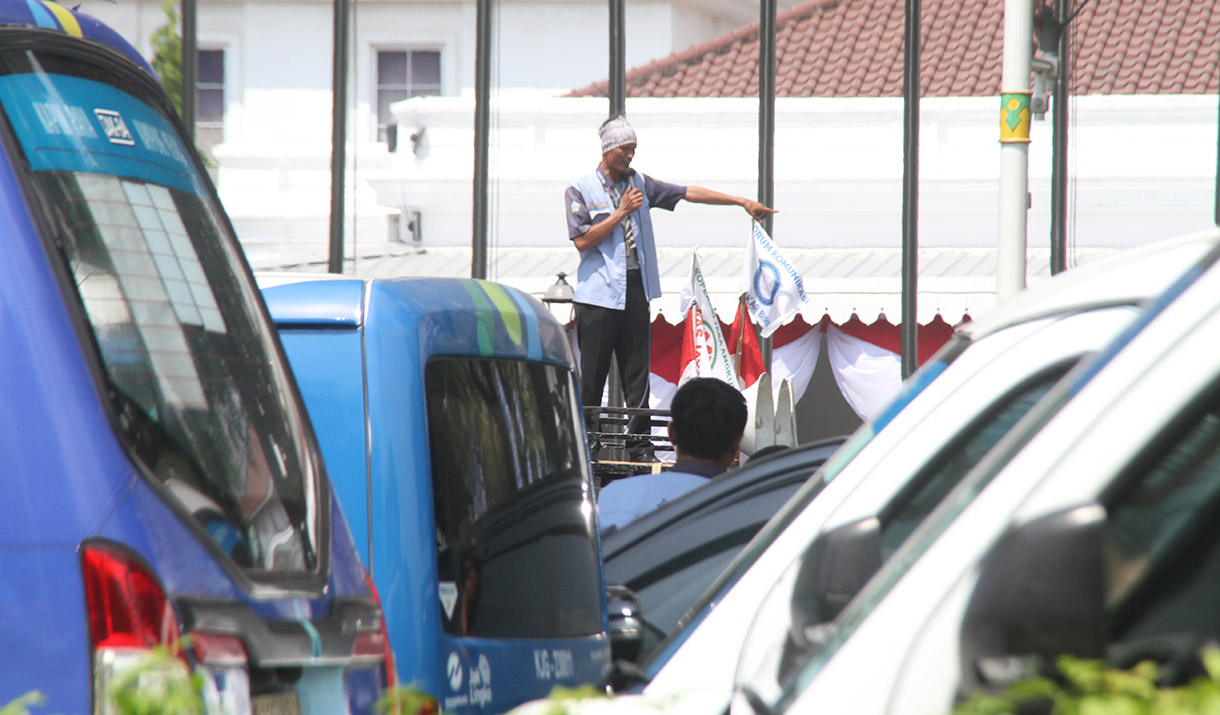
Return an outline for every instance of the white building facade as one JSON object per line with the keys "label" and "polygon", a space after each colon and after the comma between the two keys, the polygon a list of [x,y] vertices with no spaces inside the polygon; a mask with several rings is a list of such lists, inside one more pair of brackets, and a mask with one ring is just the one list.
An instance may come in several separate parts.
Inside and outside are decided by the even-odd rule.
{"label": "white building facade", "polygon": [[[345,250],[359,272],[369,274],[469,275],[472,222],[476,5],[474,0],[353,0]],[[219,194],[255,268],[325,269],[330,225],[333,4],[328,0],[199,0],[200,142],[211,151]],[[579,258],[567,241],[562,196],[568,181],[593,168],[599,157],[596,129],[607,113],[607,100],[561,96],[608,76],[607,0],[494,0],[489,276],[540,296],[558,272],[575,273]],[[902,212],[903,101],[896,98],[780,99],[776,102],[774,237],[804,273],[812,297],[807,319],[900,319]],[[1069,262],[1213,225],[1217,181],[1217,99],[1215,95],[1074,97],[1070,127]],[[920,324],[940,315],[952,325],[966,313],[976,317],[995,303],[994,251],[999,221],[999,99],[984,97],[922,100],[919,163]],[[627,112],[640,135],[635,167],[664,180],[754,197],[758,183],[758,102],[750,99],[656,99],[627,99]],[[679,321],[678,297],[696,246],[722,319],[733,314],[750,220],[736,208],[684,204],[674,212],[654,211],[664,293],[653,309]],[[758,20],[758,0],[626,0],[626,65],[637,67]],[[1051,116],[1033,125],[1029,164],[1029,277],[1044,277],[1050,230]],[[84,0],[82,9],[110,24],[151,57],[150,37],[167,22],[160,0]],[[851,430],[855,417],[829,418],[839,394],[824,378],[801,407],[802,438]]]}
{"label": "white building facade", "polygon": [[[1217,107],[1215,96],[1099,96],[1074,99],[1071,149],[1073,236],[1080,247],[1122,247],[1211,225],[1216,183]],[[804,248],[896,247],[901,245],[903,102],[898,98],[778,99],[776,104],[774,237],[782,245]],[[565,238],[561,196],[568,181],[592,169],[600,158],[595,127],[606,117],[606,99],[505,97],[493,107],[492,189],[498,211],[495,228],[502,246],[544,246]],[[993,246],[997,229],[999,180],[998,103],[997,98],[930,98],[921,101],[919,228],[922,246]],[[680,184],[697,184],[744,196],[756,196],[758,163],[758,102],[750,99],[628,98],[627,111],[640,139],[633,166],[653,176]],[[446,245],[469,240],[474,103],[466,98],[427,97],[404,101],[393,108],[404,133],[423,136],[417,151],[403,150],[391,157],[387,172],[368,175],[380,204],[422,213],[425,244]],[[665,245],[744,246],[749,220],[724,208],[686,204],[673,213],[653,212],[659,238]],[[1050,234],[1051,116],[1035,124],[1030,149],[1030,243],[1035,246]]]}
{"label": "white building facade", "polygon": [[[200,67],[200,81],[214,90],[199,106],[217,106],[220,142],[214,149],[218,189],[244,242],[327,242],[329,219],[332,95],[333,3],[326,0],[203,0],[198,3],[198,46],[211,55]],[[471,98],[475,79],[476,3],[472,0],[353,0],[351,48],[348,215],[357,238],[384,241],[396,204],[381,206],[365,177],[389,170],[395,163],[387,147],[384,126],[390,101],[420,94]],[[605,78],[608,72],[608,5],[606,0],[497,0],[493,4],[493,87],[500,91],[554,96]],[[627,67],[643,64],[758,19],[758,0],[627,0],[626,7]],[[112,25],[149,58],[151,35],[167,21],[160,0],[86,0],[80,9]]]}
{"label": "white building facade", "polygon": [[[348,255],[359,254],[394,241],[458,249],[471,245],[476,2],[469,0],[354,1],[346,215]],[[201,110],[212,111],[217,188],[246,246],[306,246],[325,256],[329,234],[333,4],[323,0],[201,0],[198,15],[199,47],[209,55],[201,66]],[[607,76],[608,14],[606,0],[495,0],[493,16],[494,54],[489,228],[494,248],[566,246],[561,193],[570,179],[591,169],[599,159],[595,128],[606,117],[607,100],[558,96]],[[1211,225],[1216,185],[1217,107],[1215,96],[1077,97],[1072,104],[1069,237],[1074,248],[1122,247]],[[895,249],[901,244],[902,100],[896,98],[780,99],[776,105],[775,240],[794,249]],[[994,247],[998,218],[998,98],[928,98],[921,102],[919,237],[921,247]],[[628,99],[626,108],[641,137],[635,166],[659,178],[753,197],[757,191],[758,105],[752,99]],[[758,0],[629,0],[626,4],[627,66],[637,66],[757,20]],[[749,229],[743,213],[723,207],[682,205],[672,214],[654,211],[660,245],[673,248],[742,246]],[[1045,246],[1049,236],[1051,114],[1034,124],[1030,152],[1029,246]],[[113,25],[148,55],[150,35],[167,21],[159,0],[86,0],[82,9]],[[391,152],[387,126],[397,133],[397,151]]]}

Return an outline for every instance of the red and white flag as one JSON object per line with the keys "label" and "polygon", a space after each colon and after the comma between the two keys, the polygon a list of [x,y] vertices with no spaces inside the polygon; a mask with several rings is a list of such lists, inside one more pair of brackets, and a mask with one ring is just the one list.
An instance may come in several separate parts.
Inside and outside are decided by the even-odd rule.
{"label": "red and white flag", "polygon": [[681,291],[682,309],[687,317],[682,345],[682,371],[679,386],[692,377],[714,377],[741,389],[732,359],[720,327],[720,322],[715,313],[696,253],[693,253],[690,283]]}
{"label": "red and white flag", "polygon": [[748,318],[744,302],[739,301],[738,310],[729,331],[728,343],[729,349],[733,355],[741,386],[745,389],[753,386],[766,370],[760,345],[755,327]]}

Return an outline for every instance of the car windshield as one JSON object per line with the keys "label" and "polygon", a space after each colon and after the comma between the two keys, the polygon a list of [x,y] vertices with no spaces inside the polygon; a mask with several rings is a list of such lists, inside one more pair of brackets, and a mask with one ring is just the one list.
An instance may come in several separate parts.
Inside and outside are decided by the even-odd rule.
{"label": "car windshield", "polygon": [[0,103],[17,151],[28,165],[26,192],[73,294],[104,375],[103,392],[124,446],[165,499],[190,516],[200,532],[250,578],[276,580],[320,569],[319,487],[299,408],[285,396],[291,394],[274,341],[240,252],[210,188],[148,79],[116,65],[112,71],[59,52],[50,40],[34,50],[0,53]]}
{"label": "car windshield", "polygon": [[808,481],[801,486],[776,514],[737,555],[678,623],[668,636],[653,651],[643,665],[648,676],[655,676],[709,612],[709,606],[720,601],[779,536],[818,495],[894,418],[900,411],[926,389],[966,348],[968,341],[954,339],[907,380],[898,396],[876,419],[861,426]]}

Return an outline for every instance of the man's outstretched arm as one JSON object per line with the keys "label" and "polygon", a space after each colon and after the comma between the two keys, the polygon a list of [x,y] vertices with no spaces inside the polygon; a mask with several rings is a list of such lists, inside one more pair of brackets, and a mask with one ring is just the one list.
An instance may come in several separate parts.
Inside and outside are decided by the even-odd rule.
{"label": "man's outstretched arm", "polygon": [[769,214],[777,213],[777,210],[770,208],[755,200],[730,195],[702,187],[692,185],[687,187],[685,200],[695,203],[718,205],[735,205],[740,206],[756,220],[761,221]]}

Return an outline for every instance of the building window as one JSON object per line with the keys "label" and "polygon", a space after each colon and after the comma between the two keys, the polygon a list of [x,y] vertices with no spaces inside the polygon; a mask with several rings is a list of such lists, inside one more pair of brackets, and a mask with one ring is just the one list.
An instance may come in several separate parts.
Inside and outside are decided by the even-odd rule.
{"label": "building window", "polygon": [[387,127],[396,125],[390,110],[390,104],[412,97],[439,95],[441,88],[440,50],[390,50],[377,52],[377,85],[378,141],[387,141]]}
{"label": "building window", "polygon": [[199,50],[197,56],[196,101],[196,142],[199,147],[207,152],[223,141],[223,124],[225,104],[224,93],[224,50]]}

